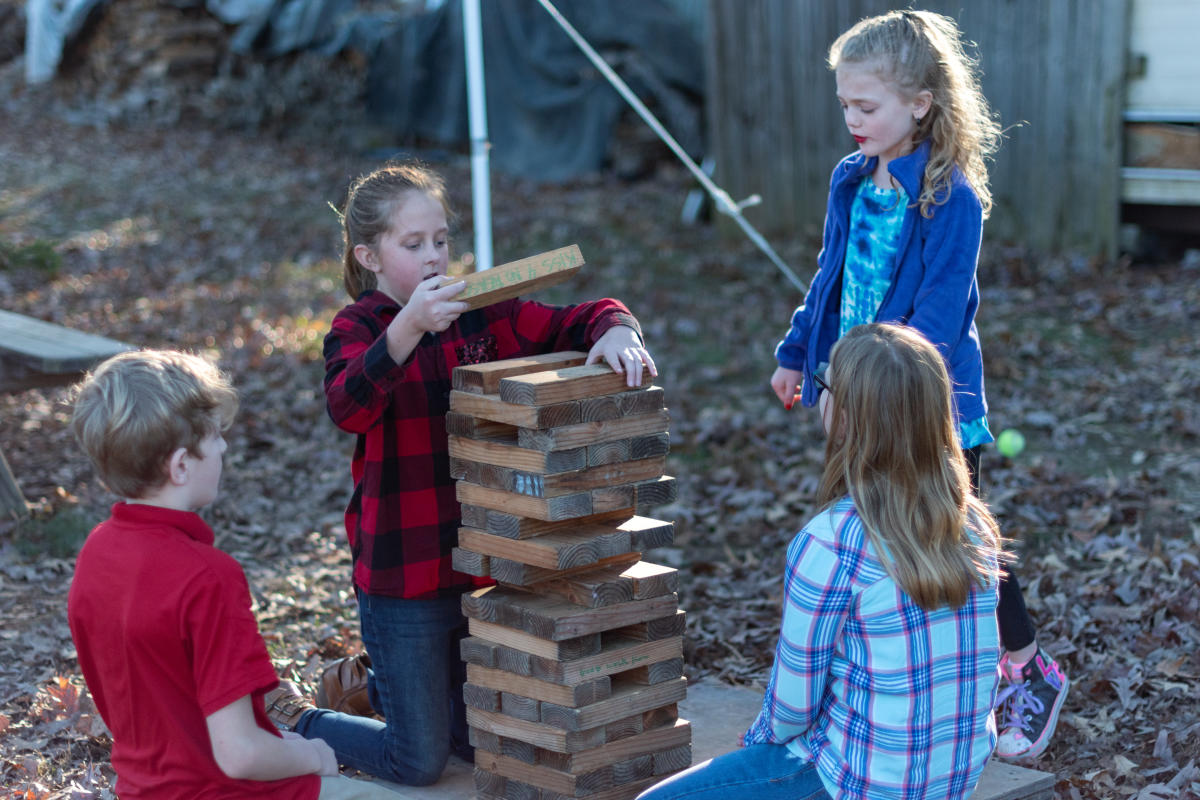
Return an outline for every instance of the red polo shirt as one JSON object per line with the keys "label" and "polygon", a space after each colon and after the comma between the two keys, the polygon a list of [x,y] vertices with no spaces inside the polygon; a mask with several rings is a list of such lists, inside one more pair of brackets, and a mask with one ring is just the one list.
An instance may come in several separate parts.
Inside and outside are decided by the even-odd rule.
{"label": "red polo shirt", "polygon": [[231,780],[223,774],[213,758],[205,717],[244,696],[252,694],[255,718],[261,729],[280,735],[265,714],[262,695],[278,682],[251,608],[248,584],[236,560],[213,547],[214,533],[197,514],[144,505],[116,503],[109,518],[91,532],[78,557],[68,603],[68,617],[81,668],[95,702],[114,739],[111,760],[117,774],[116,793],[122,800],[264,799],[311,800],[319,795],[320,776],[311,775],[276,781]]}

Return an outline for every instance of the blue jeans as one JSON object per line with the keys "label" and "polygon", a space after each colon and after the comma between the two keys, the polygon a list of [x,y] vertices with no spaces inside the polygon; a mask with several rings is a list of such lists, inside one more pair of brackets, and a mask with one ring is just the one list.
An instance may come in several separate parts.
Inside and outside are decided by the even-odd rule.
{"label": "blue jeans", "polygon": [[359,593],[358,600],[362,638],[373,667],[368,679],[368,694],[372,707],[384,717],[386,722],[320,709],[307,711],[294,727],[305,738],[321,738],[331,746],[342,765],[403,785],[430,785],[440,778],[451,750],[470,761],[474,757],[469,746],[462,691],[466,670],[459,653],[459,642],[466,634],[467,623],[461,612],[461,593],[450,592],[432,599],[403,599]]}
{"label": "blue jeans", "polygon": [[769,744],[755,744],[703,762],[672,776],[641,793],[636,800],[750,800],[830,800],[826,791],[812,762],[803,762],[783,745]]}

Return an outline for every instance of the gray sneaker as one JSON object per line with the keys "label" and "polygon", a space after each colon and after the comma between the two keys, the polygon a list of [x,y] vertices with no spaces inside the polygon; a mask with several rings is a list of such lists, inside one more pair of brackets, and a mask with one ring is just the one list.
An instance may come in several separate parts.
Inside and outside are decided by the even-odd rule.
{"label": "gray sneaker", "polygon": [[1032,760],[1045,751],[1055,730],[1059,714],[1069,688],[1069,681],[1057,663],[1039,648],[1034,657],[1025,665],[1014,665],[1005,654],[999,666],[1008,685],[997,695],[996,708],[998,727],[1001,731],[995,752],[998,757],[1016,760]]}

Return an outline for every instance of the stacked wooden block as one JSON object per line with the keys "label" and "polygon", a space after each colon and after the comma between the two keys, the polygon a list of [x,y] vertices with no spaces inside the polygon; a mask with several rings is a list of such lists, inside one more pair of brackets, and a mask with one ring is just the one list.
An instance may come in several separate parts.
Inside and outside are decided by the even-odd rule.
{"label": "stacked wooden block", "polygon": [[691,725],[678,717],[677,703],[687,695],[682,656],[685,613],[678,608],[676,570],[642,561],[642,551],[670,543],[674,524],[638,515],[637,510],[674,499],[674,479],[663,475],[669,439],[662,389],[648,385],[633,390],[605,364],[584,366],[585,354],[569,352],[456,368],[447,422],[451,463],[464,516],[454,563],[458,571],[495,578],[497,585],[463,596],[471,633],[461,648],[467,667],[467,717],[476,754],[476,784],[481,800],[588,798],[592,800],[624,800],[691,762]]}

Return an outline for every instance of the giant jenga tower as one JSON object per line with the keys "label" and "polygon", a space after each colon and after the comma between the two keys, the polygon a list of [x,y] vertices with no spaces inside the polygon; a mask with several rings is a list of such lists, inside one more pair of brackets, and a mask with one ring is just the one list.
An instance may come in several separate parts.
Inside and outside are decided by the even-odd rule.
{"label": "giant jenga tower", "polygon": [[682,660],[685,613],[678,608],[676,570],[642,561],[642,551],[671,542],[674,524],[637,515],[637,510],[674,499],[674,479],[662,475],[670,436],[662,389],[648,385],[633,390],[606,364],[584,366],[585,353],[568,352],[456,368],[447,422],[451,463],[464,516],[453,564],[461,572],[494,578],[498,585],[463,596],[470,634],[461,647],[467,666],[467,716],[476,753],[475,778],[480,800],[555,800],[565,798],[624,800],[691,762],[691,724],[679,718],[676,704],[687,694]]}

